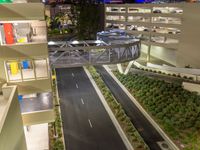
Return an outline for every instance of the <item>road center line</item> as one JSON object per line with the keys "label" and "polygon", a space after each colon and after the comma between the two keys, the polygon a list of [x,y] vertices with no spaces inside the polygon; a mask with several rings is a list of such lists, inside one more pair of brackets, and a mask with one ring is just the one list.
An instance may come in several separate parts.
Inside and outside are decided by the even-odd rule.
{"label": "road center line", "polygon": [[93,128],[92,124],[89,118],[88,121],[91,128]]}
{"label": "road center line", "polygon": [[76,88],[78,88],[78,84],[76,82]]}
{"label": "road center line", "polygon": [[84,106],[84,102],[82,98],[81,97],[81,101]]}
{"label": "road center line", "polygon": [[74,73],[72,73],[72,77],[74,77]]}

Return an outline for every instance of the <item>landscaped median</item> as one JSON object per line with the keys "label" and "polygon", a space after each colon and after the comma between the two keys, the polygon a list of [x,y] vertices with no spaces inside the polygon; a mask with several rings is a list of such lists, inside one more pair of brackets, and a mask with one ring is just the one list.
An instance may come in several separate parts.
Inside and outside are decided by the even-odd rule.
{"label": "landscaped median", "polygon": [[197,93],[194,93],[184,90],[181,85],[170,83],[160,80],[153,79],[148,77],[130,73],[126,75],[121,74],[115,70],[114,73],[119,80],[129,91],[137,100],[143,107],[168,135],[180,149],[189,150],[200,150],[200,96],[197,95]]}
{"label": "landscaped median", "polygon": [[64,137],[63,133],[62,124],[60,113],[60,107],[58,95],[57,91],[56,78],[55,70],[53,70],[52,81],[53,83],[52,90],[54,101],[55,106],[54,110],[55,108],[55,113],[56,117],[55,118],[55,122],[49,124],[49,139],[50,137],[49,148],[51,150],[62,150],[66,149],[64,147]]}
{"label": "landscaped median", "polygon": [[87,68],[92,76],[98,87],[105,98],[106,101],[119,123],[121,127],[125,133],[127,137],[134,149],[135,150],[148,150],[149,148],[144,141],[136,129],[131,122],[129,117],[126,114],[122,107],[116,100],[109,89],[107,87],[100,76],[96,71],[94,67],[90,66],[91,67],[87,67]]}

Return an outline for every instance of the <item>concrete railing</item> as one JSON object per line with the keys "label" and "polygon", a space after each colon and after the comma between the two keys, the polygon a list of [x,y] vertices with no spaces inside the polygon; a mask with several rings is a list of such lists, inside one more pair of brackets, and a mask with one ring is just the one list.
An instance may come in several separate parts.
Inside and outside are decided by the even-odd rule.
{"label": "concrete railing", "polygon": [[145,69],[149,69],[153,71],[159,72],[160,71],[162,73],[173,75],[179,76],[183,78],[185,77],[190,78],[194,81],[200,81],[200,74],[197,74],[199,70],[197,69],[193,69],[193,72],[190,73],[190,70],[192,69],[187,70],[187,68],[179,68],[167,66],[167,67],[165,66],[157,65],[149,63],[148,62],[147,66],[144,66],[139,63],[135,61],[134,64],[137,67],[143,69],[141,68]]}

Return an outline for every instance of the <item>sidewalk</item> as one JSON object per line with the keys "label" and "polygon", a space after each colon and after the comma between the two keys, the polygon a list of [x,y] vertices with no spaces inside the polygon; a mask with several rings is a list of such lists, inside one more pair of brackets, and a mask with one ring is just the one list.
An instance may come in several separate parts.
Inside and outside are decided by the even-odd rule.
{"label": "sidewalk", "polygon": [[49,150],[49,144],[48,127],[48,123],[44,123],[46,124],[40,124],[29,126],[24,126],[25,138],[26,138],[27,150]]}

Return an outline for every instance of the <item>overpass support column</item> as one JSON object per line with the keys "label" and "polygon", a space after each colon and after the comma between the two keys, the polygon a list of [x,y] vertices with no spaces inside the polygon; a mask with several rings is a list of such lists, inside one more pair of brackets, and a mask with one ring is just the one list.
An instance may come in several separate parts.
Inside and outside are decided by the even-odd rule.
{"label": "overpass support column", "polygon": [[123,71],[122,64],[117,64],[118,71],[122,74],[126,75],[127,73],[128,75],[128,71],[129,72],[131,67],[134,62],[135,61],[130,61],[128,65],[125,70],[126,71]]}
{"label": "overpass support column", "polygon": [[118,71],[122,74],[123,74],[123,69],[121,64],[117,64]]}
{"label": "overpass support column", "polygon": [[129,72],[131,67],[133,66],[131,65],[135,62],[134,61],[130,61],[124,72],[125,75],[129,73],[127,72]]}
{"label": "overpass support column", "polygon": [[147,62],[150,62],[150,57],[151,45],[148,46],[147,57]]}

